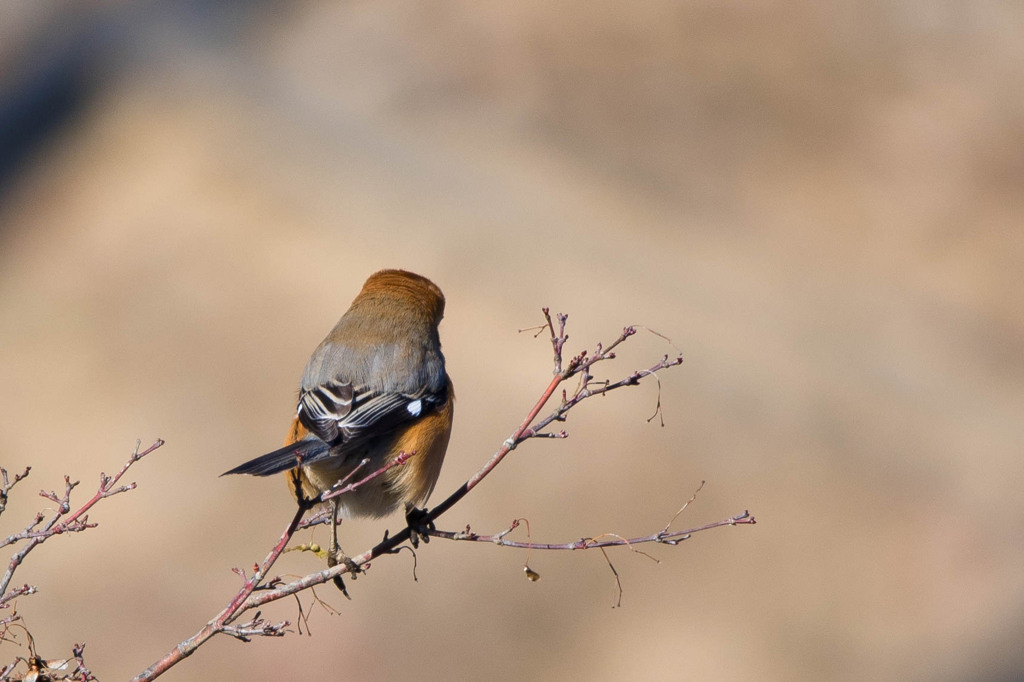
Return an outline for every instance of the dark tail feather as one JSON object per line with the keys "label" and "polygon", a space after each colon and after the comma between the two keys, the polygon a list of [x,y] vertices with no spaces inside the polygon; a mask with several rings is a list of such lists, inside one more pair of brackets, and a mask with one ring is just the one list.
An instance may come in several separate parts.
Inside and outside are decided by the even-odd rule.
{"label": "dark tail feather", "polygon": [[319,439],[311,438],[298,441],[244,463],[220,475],[241,474],[247,474],[259,476],[267,476],[282,472],[295,467],[302,463],[308,463],[322,459],[329,453],[329,446]]}

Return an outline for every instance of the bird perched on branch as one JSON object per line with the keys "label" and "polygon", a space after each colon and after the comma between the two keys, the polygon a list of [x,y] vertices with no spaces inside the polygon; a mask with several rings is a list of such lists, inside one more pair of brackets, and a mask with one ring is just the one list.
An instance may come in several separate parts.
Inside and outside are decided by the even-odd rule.
{"label": "bird perched on branch", "polygon": [[265,476],[296,469],[303,497],[314,501],[342,481],[351,483],[380,469],[402,452],[412,456],[402,465],[388,470],[354,490],[331,499],[334,513],[329,566],[347,560],[337,546],[337,524],[340,519],[360,516],[381,517],[404,505],[410,527],[435,486],[449,441],[453,417],[454,390],[445,368],[438,331],[446,302],[440,289],[425,277],[402,270],[383,270],[370,276],[342,318],[313,353],[302,376],[297,409],[284,447],[245,463],[225,473]]}

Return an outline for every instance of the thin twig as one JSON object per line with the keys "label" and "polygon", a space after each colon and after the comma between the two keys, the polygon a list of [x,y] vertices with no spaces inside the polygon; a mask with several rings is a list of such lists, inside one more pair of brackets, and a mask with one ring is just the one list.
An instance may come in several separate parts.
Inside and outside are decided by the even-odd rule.
{"label": "thin twig", "polygon": [[690,504],[694,502],[697,496],[701,491],[707,482],[703,479],[700,484],[689,499],[677,511],[665,526],[662,531],[662,533],[667,533],[670,527],[675,521]]}
{"label": "thin twig", "polygon": [[[353,491],[394,467],[403,465],[407,462],[409,458],[415,455],[415,451],[408,453],[403,451],[397,456],[392,459],[379,469],[360,480],[350,484],[339,486],[335,486],[329,491],[321,495],[320,500],[327,501]],[[342,484],[348,477],[341,482]],[[364,459],[363,462],[369,461]]]}
{"label": "thin twig", "polygon": [[[724,526],[749,525],[757,524],[755,518],[746,511],[741,514],[719,521],[680,531],[668,531],[667,528],[649,535],[629,538],[607,534],[593,538],[586,538],[560,543],[545,543],[514,541],[505,538],[510,529],[491,535],[480,535],[468,529],[456,532],[439,530],[430,530],[428,534],[435,537],[456,541],[466,541],[487,543],[510,548],[542,550],[583,550],[608,547],[627,546],[653,542],[671,545],[675,545],[696,533]],[[610,539],[597,539],[602,537]]]}

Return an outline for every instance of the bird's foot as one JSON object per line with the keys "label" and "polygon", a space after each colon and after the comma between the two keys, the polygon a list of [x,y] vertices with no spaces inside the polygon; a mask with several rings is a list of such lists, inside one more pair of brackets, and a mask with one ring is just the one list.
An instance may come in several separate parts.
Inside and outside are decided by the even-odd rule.
{"label": "bird's foot", "polygon": [[421,538],[424,543],[428,543],[430,537],[429,532],[435,530],[435,525],[429,517],[427,510],[418,508],[411,506],[406,506],[406,522],[410,532],[410,540],[414,548],[418,548]]}
{"label": "bird's foot", "polygon": [[[333,552],[329,552],[327,560],[328,567],[332,567],[343,564],[348,567],[351,578],[355,580],[358,574],[364,570],[356,562],[346,555],[338,548]],[[336,587],[343,593],[346,598],[351,599],[341,575],[334,577],[333,581]]]}

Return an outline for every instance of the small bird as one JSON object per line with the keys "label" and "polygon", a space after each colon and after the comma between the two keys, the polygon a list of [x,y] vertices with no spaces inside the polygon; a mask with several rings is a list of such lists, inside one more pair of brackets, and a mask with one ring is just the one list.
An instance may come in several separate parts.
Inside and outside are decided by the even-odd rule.
{"label": "small bird", "polygon": [[393,467],[355,490],[331,499],[334,510],[329,566],[348,560],[337,545],[337,525],[341,518],[386,516],[403,504],[410,527],[436,484],[448,445],[453,419],[454,389],[447,374],[438,331],[446,302],[440,289],[427,278],[402,270],[390,269],[371,274],[345,314],[311,355],[302,377],[297,408],[284,447],[240,465],[224,474],[272,475],[297,468],[303,496],[312,501],[350,476],[349,484],[379,469],[402,452],[412,455],[403,465]]}

